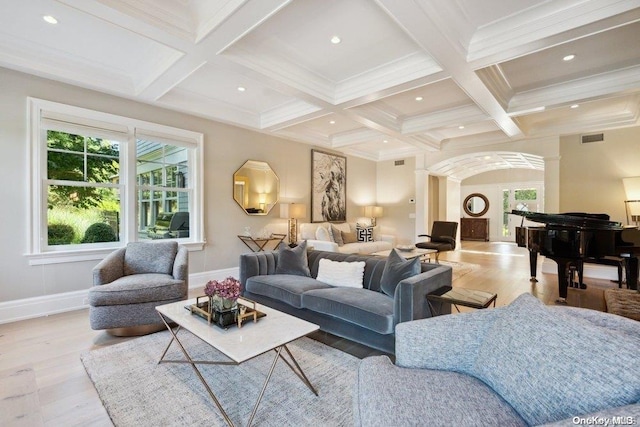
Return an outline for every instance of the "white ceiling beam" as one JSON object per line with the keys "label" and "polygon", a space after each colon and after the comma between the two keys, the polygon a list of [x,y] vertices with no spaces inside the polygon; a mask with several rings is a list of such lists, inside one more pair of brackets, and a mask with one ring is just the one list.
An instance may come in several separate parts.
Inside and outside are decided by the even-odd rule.
{"label": "white ceiling beam", "polygon": [[506,112],[500,103],[488,89],[467,62],[465,57],[465,53],[460,51],[459,43],[450,41],[439,29],[438,12],[434,6],[423,0],[419,0],[420,6],[413,2],[400,2],[392,0],[377,0],[414,39],[420,45],[436,60],[445,71],[449,72],[452,78],[467,94],[473,101],[489,115],[508,136],[513,137],[523,136],[515,121]]}

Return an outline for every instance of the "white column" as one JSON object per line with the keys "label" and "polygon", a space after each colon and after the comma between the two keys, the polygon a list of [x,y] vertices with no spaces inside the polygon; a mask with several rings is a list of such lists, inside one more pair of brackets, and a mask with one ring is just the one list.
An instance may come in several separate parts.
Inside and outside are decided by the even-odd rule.
{"label": "white column", "polygon": [[[461,214],[461,181],[459,180],[448,177],[440,177],[439,180],[439,219],[445,221],[460,222]],[[456,249],[460,248],[460,226],[458,226],[457,236],[456,238],[457,242]]]}
{"label": "white column", "polygon": [[422,169],[416,169],[415,174],[415,186],[416,190],[415,199],[415,240],[419,234],[428,234],[430,230],[429,229],[430,219],[428,214],[429,198],[429,171]]}
{"label": "white column", "polygon": [[544,175],[544,208],[543,212],[550,213],[560,213],[560,156],[555,157],[545,157],[544,160],[545,164]]}

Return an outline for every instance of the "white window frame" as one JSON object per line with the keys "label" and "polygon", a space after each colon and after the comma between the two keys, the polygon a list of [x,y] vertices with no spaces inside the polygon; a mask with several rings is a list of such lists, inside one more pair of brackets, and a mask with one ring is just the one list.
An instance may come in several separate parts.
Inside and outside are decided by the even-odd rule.
{"label": "white window frame", "polygon": [[[137,205],[136,156],[136,138],[142,136],[173,145],[188,147],[188,161],[190,178],[189,187],[189,201],[190,229],[188,238],[173,239],[193,250],[202,250],[204,245],[203,182],[203,134],[196,132],[68,105],[29,97],[28,102],[30,175],[29,180],[30,196],[28,242],[28,251],[26,255],[30,265],[50,264],[100,259],[113,250],[137,239],[137,225],[136,209]],[[118,135],[120,144],[120,181],[117,187],[120,191],[121,209],[120,213],[122,225],[119,242],[98,243],[77,245],[66,245],[58,247],[47,245],[47,162],[46,121],[53,120],[63,125],[67,123],[70,130],[88,128],[92,134]]]}

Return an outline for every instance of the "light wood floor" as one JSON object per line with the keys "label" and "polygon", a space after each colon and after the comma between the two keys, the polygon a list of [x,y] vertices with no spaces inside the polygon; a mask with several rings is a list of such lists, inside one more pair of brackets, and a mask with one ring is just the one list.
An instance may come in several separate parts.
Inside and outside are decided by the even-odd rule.
{"label": "light wood floor", "polygon": [[[88,319],[88,309],[40,318],[0,325],[0,426],[110,426],[111,422],[99,399],[97,394],[80,361],[80,354],[89,350],[122,342],[125,338],[114,338],[103,332],[90,330]],[[529,281],[528,256],[526,250],[507,243],[463,242],[462,250],[443,255],[442,259],[467,262],[477,264],[481,267],[455,281],[454,286],[492,291],[498,294],[497,306],[506,305],[521,293],[530,292],[546,304],[553,304],[559,294],[556,275],[538,274],[539,283],[533,284]],[[618,286],[608,281],[596,280],[584,280],[590,287],[583,291],[569,289],[568,305],[604,310],[603,289]],[[356,349],[351,352],[362,357],[369,353]],[[338,348],[345,347],[344,340],[336,340]]]}

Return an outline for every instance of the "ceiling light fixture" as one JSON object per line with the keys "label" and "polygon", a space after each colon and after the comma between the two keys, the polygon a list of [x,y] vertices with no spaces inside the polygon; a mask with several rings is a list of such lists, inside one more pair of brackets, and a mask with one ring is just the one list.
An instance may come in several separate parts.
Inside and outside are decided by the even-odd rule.
{"label": "ceiling light fixture", "polygon": [[331,120],[330,122],[329,120],[329,124],[333,124],[332,125],[336,123],[335,120]]}
{"label": "ceiling light fixture", "polygon": [[417,101],[422,101],[423,99],[423,97],[422,96],[418,96],[414,99]]}
{"label": "ceiling light fixture", "polygon": [[388,139],[387,141],[386,139],[382,141],[384,144],[388,143]]}
{"label": "ceiling light fixture", "polygon": [[569,107],[573,109],[580,107],[579,106],[579,104],[574,104]]}
{"label": "ceiling light fixture", "polygon": [[58,20],[54,17],[50,15],[45,15],[47,16],[43,16],[43,20],[48,23],[51,24],[57,24],[58,22]]}
{"label": "ceiling light fixture", "polygon": [[246,90],[246,88],[242,86],[238,86],[240,87],[237,87],[237,90],[241,92],[247,91]]}
{"label": "ceiling light fixture", "polygon": [[570,54],[568,55],[567,55],[563,57],[563,61],[567,62],[572,60],[574,59],[576,55],[574,54]]}
{"label": "ceiling light fixture", "polygon": [[490,160],[491,158],[491,156],[487,155],[482,158],[485,160]]}
{"label": "ceiling light fixture", "polygon": [[463,129],[466,127],[464,125],[460,125],[459,127],[458,125],[458,129],[462,130]]}
{"label": "ceiling light fixture", "polygon": [[337,44],[341,43],[341,38],[338,36],[333,36],[330,40],[332,44]]}

